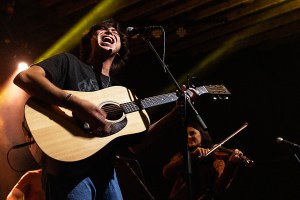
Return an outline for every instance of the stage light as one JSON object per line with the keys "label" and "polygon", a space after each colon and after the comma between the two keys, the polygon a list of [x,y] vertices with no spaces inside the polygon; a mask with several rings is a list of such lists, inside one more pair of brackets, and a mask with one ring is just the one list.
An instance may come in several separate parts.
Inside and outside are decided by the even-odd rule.
{"label": "stage light", "polygon": [[18,69],[19,73],[21,71],[23,71],[28,68],[29,64],[28,66],[28,63],[24,62],[20,62],[18,65]]}

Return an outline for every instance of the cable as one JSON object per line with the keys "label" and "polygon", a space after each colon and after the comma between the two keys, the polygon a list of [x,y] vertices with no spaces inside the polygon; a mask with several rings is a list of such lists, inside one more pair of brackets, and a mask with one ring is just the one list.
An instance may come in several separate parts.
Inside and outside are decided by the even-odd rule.
{"label": "cable", "polygon": [[32,141],[23,143],[21,144],[16,145],[9,149],[7,153],[7,160],[8,164],[12,170],[16,171],[17,172],[23,172],[28,171],[28,169],[24,170],[18,170],[14,168],[11,164],[9,159],[9,155],[11,151],[11,150],[24,147],[32,144],[36,142],[33,140]]}

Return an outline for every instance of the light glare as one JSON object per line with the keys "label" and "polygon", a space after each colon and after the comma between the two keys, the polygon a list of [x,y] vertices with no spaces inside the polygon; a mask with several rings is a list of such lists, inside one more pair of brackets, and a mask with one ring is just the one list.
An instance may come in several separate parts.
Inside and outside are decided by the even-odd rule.
{"label": "light glare", "polygon": [[18,65],[18,71],[23,71],[27,69],[28,67],[28,63],[24,62],[20,62]]}

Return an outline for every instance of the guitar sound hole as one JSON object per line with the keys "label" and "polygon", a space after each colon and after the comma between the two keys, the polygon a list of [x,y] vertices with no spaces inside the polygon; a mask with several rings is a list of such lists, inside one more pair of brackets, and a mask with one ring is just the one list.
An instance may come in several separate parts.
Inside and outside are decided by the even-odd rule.
{"label": "guitar sound hole", "polygon": [[123,115],[124,114],[122,109],[117,105],[110,103],[108,104],[106,104],[102,106],[102,110],[103,108],[104,110],[107,114],[107,118],[108,120],[112,120],[112,121],[120,119]]}

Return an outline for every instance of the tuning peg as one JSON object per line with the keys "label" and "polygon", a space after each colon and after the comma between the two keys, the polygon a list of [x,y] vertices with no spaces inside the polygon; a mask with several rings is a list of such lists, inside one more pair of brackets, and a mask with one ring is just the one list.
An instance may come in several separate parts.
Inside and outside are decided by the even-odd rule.
{"label": "tuning peg", "polygon": [[228,96],[224,95],[214,95],[213,98],[213,100],[227,100],[230,98]]}

